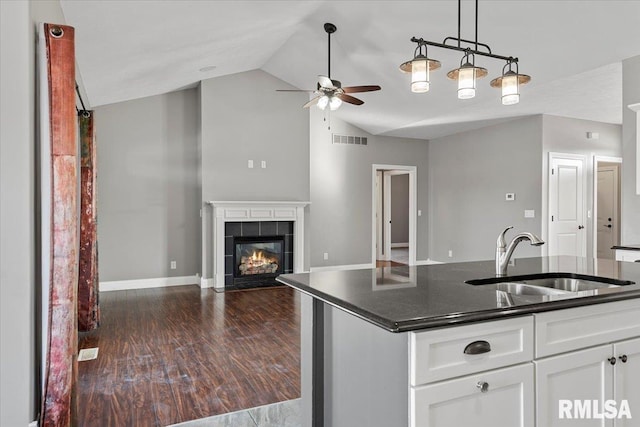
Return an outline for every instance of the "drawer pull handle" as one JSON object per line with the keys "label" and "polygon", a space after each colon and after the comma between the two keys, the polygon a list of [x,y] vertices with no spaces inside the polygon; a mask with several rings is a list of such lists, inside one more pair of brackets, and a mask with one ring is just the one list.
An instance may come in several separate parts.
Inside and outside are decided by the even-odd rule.
{"label": "drawer pull handle", "polygon": [[481,381],[476,384],[477,388],[483,393],[487,392],[489,389],[489,385],[487,382]]}
{"label": "drawer pull handle", "polygon": [[464,350],[464,354],[476,355],[486,353],[491,351],[491,347],[489,342],[481,340],[477,341],[471,343],[466,346]]}

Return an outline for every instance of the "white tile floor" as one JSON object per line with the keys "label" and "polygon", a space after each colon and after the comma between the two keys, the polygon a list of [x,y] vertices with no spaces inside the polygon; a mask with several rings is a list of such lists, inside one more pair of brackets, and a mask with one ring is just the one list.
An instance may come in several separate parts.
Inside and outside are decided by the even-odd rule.
{"label": "white tile floor", "polygon": [[195,420],[173,425],[168,427],[301,427],[301,416],[300,399],[286,401],[221,415]]}

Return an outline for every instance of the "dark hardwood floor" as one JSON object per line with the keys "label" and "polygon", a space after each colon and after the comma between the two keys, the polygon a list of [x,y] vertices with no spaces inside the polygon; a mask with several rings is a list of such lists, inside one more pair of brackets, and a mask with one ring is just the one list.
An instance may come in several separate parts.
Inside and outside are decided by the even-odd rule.
{"label": "dark hardwood floor", "polygon": [[79,349],[99,347],[98,360],[79,362],[78,401],[78,420],[80,426],[161,426],[300,397],[300,324],[299,297],[295,291],[285,287],[217,293],[194,286],[175,287],[100,293],[102,315],[100,329],[80,335]]}

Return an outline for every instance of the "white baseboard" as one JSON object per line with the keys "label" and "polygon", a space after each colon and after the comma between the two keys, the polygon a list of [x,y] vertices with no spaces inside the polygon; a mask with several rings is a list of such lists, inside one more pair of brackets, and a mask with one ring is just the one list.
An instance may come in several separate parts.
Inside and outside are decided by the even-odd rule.
{"label": "white baseboard", "polygon": [[28,427],[38,427],[38,420],[35,420],[31,422],[28,424]]}
{"label": "white baseboard", "polygon": [[424,260],[416,261],[416,265],[428,265],[439,264],[443,264],[443,262],[427,259],[428,260]]}
{"label": "white baseboard", "polygon": [[409,243],[407,242],[405,243],[391,243],[391,248],[407,248],[409,247]]}
{"label": "white baseboard", "polygon": [[99,286],[101,292],[151,288],[175,286],[190,285],[200,285],[200,279],[199,275],[194,275],[190,276],[168,277],[159,278],[113,281],[101,282]]}
{"label": "white baseboard", "polygon": [[349,265],[337,265],[333,266],[311,267],[310,272],[334,271],[345,270],[368,269],[375,268],[375,265],[371,264],[353,264]]}
{"label": "white baseboard", "polygon": [[215,283],[213,278],[207,278],[201,277],[199,283],[201,288],[210,288],[214,287],[214,283]]}

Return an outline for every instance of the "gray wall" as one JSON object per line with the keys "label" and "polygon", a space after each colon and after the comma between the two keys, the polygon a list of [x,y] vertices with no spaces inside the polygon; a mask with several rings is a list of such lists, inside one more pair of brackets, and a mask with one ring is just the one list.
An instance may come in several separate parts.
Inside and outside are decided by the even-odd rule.
{"label": "gray wall", "polygon": [[[327,129],[328,122],[323,121],[324,113],[315,107],[310,112],[311,209],[310,214],[311,267],[317,267],[333,265],[372,264],[372,164],[383,164],[417,166],[417,209],[422,209],[422,216],[417,218],[417,261],[428,259],[427,240],[427,219],[428,157],[427,142],[422,140],[371,135],[339,119],[337,114],[333,114],[330,120],[331,130]],[[332,144],[332,133],[343,135],[368,136],[368,146]],[[322,259],[325,252],[329,254],[329,260]],[[340,108],[365,108],[346,105]]]}
{"label": "gray wall", "polygon": [[[261,70],[256,70],[207,80],[201,82],[202,152],[202,201],[265,200],[309,200],[309,129],[308,110],[300,108],[308,99],[306,93],[278,93],[275,89],[292,89],[290,85]],[[254,169],[247,168],[248,160],[254,160]],[[267,169],[262,169],[259,163],[266,159]]]}
{"label": "gray wall", "polygon": [[404,174],[400,175],[391,175],[391,243],[408,243],[409,239],[409,174]]}
{"label": "gray wall", "polygon": [[[622,153],[621,136],[622,126],[618,125],[570,118],[544,115],[542,124],[543,128],[542,142],[543,152],[542,209],[546,211],[548,203],[548,161],[550,152],[580,154],[586,156],[586,167],[587,183],[585,191],[587,210],[593,210],[593,156],[621,157]],[[593,218],[587,218],[585,225],[587,244],[587,257],[593,257]],[[586,132],[599,132],[599,139],[587,139]],[[548,228],[546,216],[542,221],[542,233],[546,236]],[[547,248],[543,247],[544,254]]]}
{"label": "gray wall", "polygon": [[626,107],[629,105],[640,102],[640,55],[623,61],[623,127],[622,131],[623,149],[622,190],[622,233],[621,244],[640,244],[640,195],[636,194],[636,174],[640,172],[636,166],[636,135],[640,130],[636,129],[636,113]]}
{"label": "gray wall", "polygon": [[[261,70],[254,70],[202,81],[200,87],[200,107],[201,123],[200,148],[201,202],[212,201],[309,201],[309,111],[300,107],[309,100],[306,93],[278,93],[275,89],[295,89],[288,84]],[[204,251],[206,255],[202,261],[209,277],[212,270],[211,208],[203,205]],[[247,168],[248,160],[254,160],[254,169]],[[308,266],[308,239],[304,265]],[[267,161],[267,169],[261,168],[261,160]]]}
{"label": "gray wall", "polygon": [[0,426],[25,426],[35,418],[39,405],[39,358],[36,333],[40,320],[40,314],[36,309],[36,301],[40,287],[37,282],[36,259],[35,151],[37,130],[35,115],[35,57],[36,23],[41,22],[65,23],[58,1],[30,1],[12,2],[0,1],[0,90],[2,94],[0,112],[0,236],[0,370]]}
{"label": "gray wall", "polygon": [[[197,136],[198,95],[196,88],[100,107],[96,109],[98,172],[98,216],[99,272],[101,281],[124,280],[193,275],[199,272],[200,249],[199,245],[200,209],[197,172],[198,165]],[[177,268],[171,271],[169,263],[176,260]]]}
{"label": "gray wall", "polygon": [[[512,236],[519,231],[541,232],[541,224],[542,116],[534,116],[515,120],[506,123],[436,139],[429,141],[429,201],[430,233],[429,254],[431,259],[441,261],[460,261],[490,259],[494,257],[496,236],[509,225],[516,227],[508,235]],[[522,244],[515,253],[516,258],[540,255],[540,249]],[[535,209],[536,218],[524,218],[524,209]],[[505,193],[515,193],[515,201],[505,201]],[[453,258],[448,257],[448,250],[453,250]]]}

